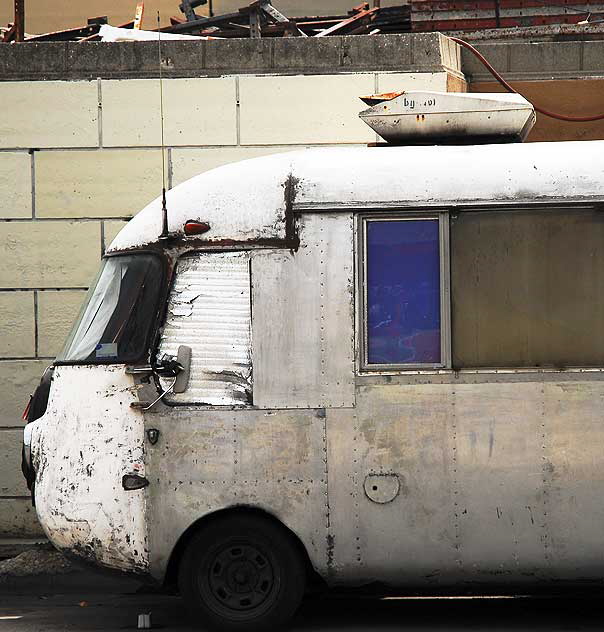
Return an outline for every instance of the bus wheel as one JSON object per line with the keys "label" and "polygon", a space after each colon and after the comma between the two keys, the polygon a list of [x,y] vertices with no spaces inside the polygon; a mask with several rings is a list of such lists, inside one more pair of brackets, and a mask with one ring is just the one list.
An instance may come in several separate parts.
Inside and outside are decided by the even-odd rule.
{"label": "bus wheel", "polygon": [[240,515],[218,519],[201,528],[193,537],[185,551],[179,568],[179,589],[194,615],[215,629],[232,631],[255,630],[271,630],[285,623],[293,617],[302,599],[305,585],[305,566],[294,543],[284,530],[267,520],[255,515]]}

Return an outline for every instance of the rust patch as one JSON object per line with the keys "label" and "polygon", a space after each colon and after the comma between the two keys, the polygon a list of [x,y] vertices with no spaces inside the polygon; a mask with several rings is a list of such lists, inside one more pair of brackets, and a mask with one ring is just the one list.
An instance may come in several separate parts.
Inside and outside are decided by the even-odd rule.
{"label": "rust patch", "polygon": [[389,93],[384,93],[367,96],[359,97],[366,105],[371,106],[387,101],[391,100],[405,93],[403,92],[387,92]]}
{"label": "rust patch", "polygon": [[283,186],[284,190],[285,210],[285,240],[289,248],[293,252],[297,252],[300,244],[297,221],[297,216],[293,209],[294,203],[298,193],[298,188],[301,180],[290,173]]}

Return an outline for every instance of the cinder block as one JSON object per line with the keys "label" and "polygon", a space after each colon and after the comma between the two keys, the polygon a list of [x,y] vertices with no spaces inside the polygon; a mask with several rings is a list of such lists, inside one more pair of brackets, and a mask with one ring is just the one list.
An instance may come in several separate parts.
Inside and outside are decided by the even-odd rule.
{"label": "cinder block", "polygon": [[35,152],[35,177],[36,183],[35,200],[37,217],[67,218],[90,217],[117,217],[132,216],[161,193],[162,183],[161,152],[157,149],[136,149],[104,150],[92,151],[67,151]]}
{"label": "cinder block", "polygon": [[344,69],[391,70],[407,68],[412,69],[412,57],[411,34],[396,35],[344,36],[340,38],[329,37],[324,39],[330,41],[339,39],[341,43],[341,64]]}
{"label": "cinder block", "polygon": [[273,51],[273,67],[277,70],[297,70],[312,69],[316,71],[322,68],[331,73],[340,66],[340,55],[341,49],[340,40],[327,37],[323,38],[285,37],[287,38],[276,38],[272,41]]}
{"label": "cinder block", "polygon": [[412,90],[443,91],[447,90],[447,72],[441,72],[437,73],[378,73],[378,93],[399,91]]}
{"label": "cinder block", "polygon": [[44,81],[16,82],[0,82],[0,102],[2,106],[2,116],[0,116],[0,147],[5,148],[92,147],[98,146],[98,93],[96,81]]}
{"label": "cinder block", "polygon": [[[504,73],[508,71],[508,58],[509,44],[503,43],[477,43],[476,47],[479,51],[498,72]],[[467,78],[492,76],[486,68],[470,50],[463,48],[461,52],[461,70]],[[514,42],[513,46],[518,45]]]}
{"label": "cinder block", "polygon": [[271,154],[291,151],[301,148],[289,146],[266,146],[264,147],[207,148],[184,148],[172,150],[172,185],[174,186],[199,174],[217,167],[234,162]]}
{"label": "cinder block", "polygon": [[583,70],[586,71],[599,73],[600,75],[604,75],[604,40],[598,40],[594,41],[583,41]]}
{"label": "cinder block", "polygon": [[239,81],[241,110],[240,115],[240,130],[241,144],[365,143],[374,140],[374,134],[358,117],[358,112],[364,107],[358,97],[374,93],[374,74],[362,74],[328,76],[241,77]]}
{"label": "cinder block", "polygon": [[[236,92],[235,77],[218,78],[166,79],[163,83],[164,117],[164,137],[166,145],[227,145],[236,144]],[[107,147],[126,146],[159,146],[161,142],[160,95],[158,80],[143,79],[139,80],[110,80],[102,82],[103,132],[103,145]]]}
{"label": "cinder block", "polygon": [[120,221],[115,220],[111,221],[104,221],[104,246],[105,250],[109,247],[111,243],[124,226],[128,223],[124,221]]}
{"label": "cinder block", "polygon": [[572,71],[579,72],[581,67],[581,42],[575,41],[568,42],[543,42],[515,43],[510,46],[510,61],[509,72],[514,74],[537,73],[541,76],[545,73],[554,76]]}
{"label": "cinder block", "polygon": [[442,39],[445,37],[439,33],[419,33],[414,35],[411,40],[412,50],[411,54],[412,58],[412,66],[414,70],[425,70],[440,71],[443,67],[443,60]]}
{"label": "cinder block", "polygon": [[42,529],[38,522],[36,512],[29,498],[21,499],[0,499],[0,533],[3,537],[22,538],[31,538],[43,535]]}
{"label": "cinder block", "polygon": [[85,290],[38,291],[38,355],[45,357],[54,357],[61,351],[86,295]]}
{"label": "cinder block", "polygon": [[0,152],[0,218],[26,218],[32,216],[31,164],[31,158],[28,152]]}
{"label": "cinder block", "polygon": [[210,71],[241,72],[257,70],[266,72],[271,66],[271,48],[274,41],[273,38],[249,39],[238,39],[227,39],[204,42],[205,48],[205,68]]}
{"label": "cinder block", "polygon": [[0,429],[0,496],[25,496],[29,494],[21,469],[21,456],[22,438],[23,434],[22,430],[4,429]]}
{"label": "cinder block", "polygon": [[97,270],[100,256],[100,222],[32,221],[30,222],[0,222],[0,288],[39,288],[88,287]]}
{"label": "cinder block", "polygon": [[[0,46],[0,76],[7,79],[17,76],[21,78],[25,75],[31,75],[35,77],[47,77],[51,75],[61,75],[65,70],[65,49],[68,42],[28,42],[28,46]],[[5,2],[3,7],[0,11],[0,19],[4,24],[8,18],[8,6]]]}
{"label": "cinder block", "polygon": [[45,369],[49,362],[41,360],[25,360],[21,361],[0,361],[0,382],[2,386],[2,392],[0,396],[0,427],[12,427],[19,426],[23,423],[21,417],[30,395],[38,385]]}
{"label": "cinder block", "polygon": [[0,357],[34,357],[35,353],[34,292],[0,292]]}

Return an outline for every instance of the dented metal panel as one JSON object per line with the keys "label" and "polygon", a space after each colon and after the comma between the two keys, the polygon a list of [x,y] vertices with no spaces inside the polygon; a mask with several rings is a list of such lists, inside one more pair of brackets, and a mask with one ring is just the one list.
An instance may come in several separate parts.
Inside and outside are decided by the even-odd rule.
{"label": "dented metal panel", "polygon": [[[158,356],[165,354],[176,355],[179,345],[188,345],[192,350],[189,384],[185,392],[168,396],[168,401],[176,403],[198,403],[216,405],[241,405],[251,403],[252,386],[250,350],[251,322],[249,254],[244,252],[232,253],[200,253],[182,258],[177,265],[174,285],[169,300],[166,322],[160,344]],[[162,380],[162,384],[165,388],[172,380]]]}
{"label": "dented metal panel", "polygon": [[252,258],[253,298],[253,335],[254,403],[261,408],[300,408],[345,407],[354,405],[354,369],[353,226],[352,215],[347,213],[335,215],[302,216],[299,221],[301,247],[295,254],[286,251],[256,252]]}

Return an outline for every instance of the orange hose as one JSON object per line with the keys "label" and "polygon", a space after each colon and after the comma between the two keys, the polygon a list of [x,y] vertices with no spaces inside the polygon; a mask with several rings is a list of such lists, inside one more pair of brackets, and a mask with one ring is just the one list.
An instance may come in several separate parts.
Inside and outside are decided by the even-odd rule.
{"label": "orange hose", "polygon": [[[471,51],[502,86],[509,92],[519,94],[493,67],[483,55],[472,45],[465,41],[455,37],[450,37],[451,40]],[[602,120],[604,119],[604,113],[591,116],[579,117],[569,116],[552,112],[539,107],[533,104],[534,109],[540,113],[551,118],[569,122],[588,122]]]}

